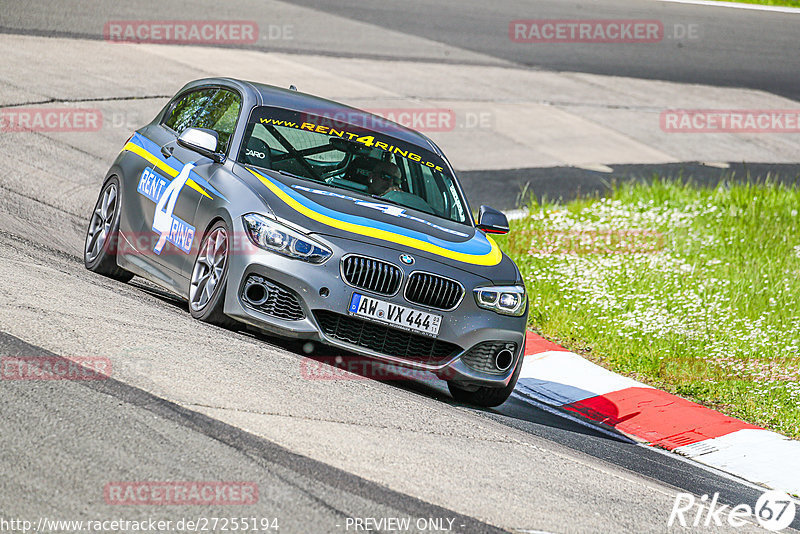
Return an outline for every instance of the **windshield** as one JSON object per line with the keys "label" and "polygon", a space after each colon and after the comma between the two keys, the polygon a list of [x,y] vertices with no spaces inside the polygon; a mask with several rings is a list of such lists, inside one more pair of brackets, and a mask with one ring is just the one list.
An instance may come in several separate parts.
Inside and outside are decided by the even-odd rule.
{"label": "windshield", "polygon": [[238,160],[241,163],[288,173],[305,178],[457,222],[467,224],[466,209],[452,176],[440,157],[415,145],[356,126],[335,121],[327,117],[269,107],[257,107],[251,114]]}

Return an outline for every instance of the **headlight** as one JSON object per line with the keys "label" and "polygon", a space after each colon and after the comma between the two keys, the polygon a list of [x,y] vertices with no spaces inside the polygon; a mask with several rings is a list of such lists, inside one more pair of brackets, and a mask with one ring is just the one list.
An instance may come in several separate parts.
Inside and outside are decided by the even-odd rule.
{"label": "headlight", "polygon": [[513,316],[521,316],[525,313],[527,301],[524,286],[495,286],[491,287],[482,287],[474,289],[474,297],[479,307],[497,312],[501,314]]}
{"label": "headlight", "polygon": [[250,238],[254,244],[261,248],[293,258],[317,264],[324,263],[333,253],[327,248],[309,237],[265,216],[254,213],[243,215],[244,224]]}

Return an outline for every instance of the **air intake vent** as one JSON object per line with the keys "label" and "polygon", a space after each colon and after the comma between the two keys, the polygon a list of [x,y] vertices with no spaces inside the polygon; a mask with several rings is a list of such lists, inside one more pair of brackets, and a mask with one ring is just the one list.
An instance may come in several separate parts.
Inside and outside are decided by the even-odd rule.
{"label": "air intake vent", "polygon": [[342,262],[342,274],[346,282],[354,287],[385,295],[394,295],[399,289],[402,279],[402,271],[397,267],[389,263],[367,257],[351,255],[344,258]]}
{"label": "air intake vent", "polygon": [[410,275],[405,292],[405,298],[410,302],[433,308],[448,310],[455,308],[460,302],[464,294],[464,288],[456,281],[433,274],[421,272],[415,272]]}
{"label": "air intake vent", "polygon": [[241,296],[244,303],[249,307],[271,316],[286,320],[293,321],[304,319],[305,315],[296,293],[292,290],[269,280],[256,275],[250,275],[242,288]]}
{"label": "air intake vent", "polygon": [[325,334],[334,339],[371,350],[385,355],[425,364],[434,365],[444,363],[463,350],[454,344],[374,323],[357,318],[324,310],[315,310],[314,314],[320,326]]}

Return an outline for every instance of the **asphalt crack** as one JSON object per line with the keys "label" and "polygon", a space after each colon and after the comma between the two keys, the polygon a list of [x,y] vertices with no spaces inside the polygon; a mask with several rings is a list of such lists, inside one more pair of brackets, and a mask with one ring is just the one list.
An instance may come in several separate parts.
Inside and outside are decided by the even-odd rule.
{"label": "asphalt crack", "polygon": [[50,104],[77,103],[102,102],[127,101],[161,99],[169,98],[174,95],[143,95],[141,96],[111,96],[97,97],[75,98],[54,98],[3,105],[3,109],[20,108],[18,107],[45,105]]}

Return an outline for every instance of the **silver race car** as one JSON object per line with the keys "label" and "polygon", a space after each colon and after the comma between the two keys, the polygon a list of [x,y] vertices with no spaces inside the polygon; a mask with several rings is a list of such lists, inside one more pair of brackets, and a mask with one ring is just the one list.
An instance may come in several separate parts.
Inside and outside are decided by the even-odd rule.
{"label": "silver race car", "polygon": [[519,270],[487,234],[508,232],[508,222],[503,213],[482,205],[476,223],[450,163],[428,137],[374,115],[293,90],[231,79],[205,79],[188,83],[149,124],[132,134],[108,172],[89,223],[85,245],[85,267],[125,282],[137,274],[188,299],[190,313],[197,319],[221,325],[244,323],[277,335],[321,342],[382,363],[431,372],[447,381],[456,400],[492,407],[504,402],[515,386],[523,356],[528,302]]}

